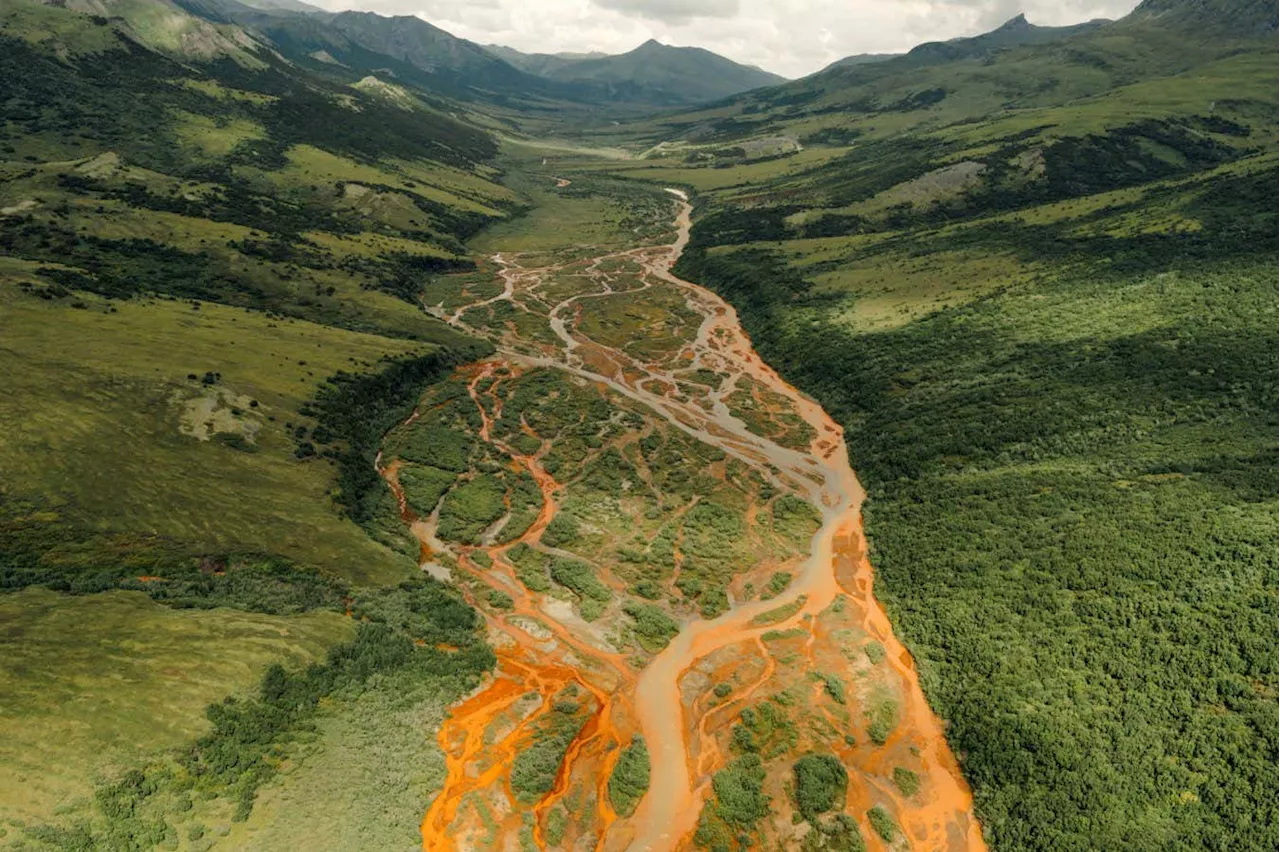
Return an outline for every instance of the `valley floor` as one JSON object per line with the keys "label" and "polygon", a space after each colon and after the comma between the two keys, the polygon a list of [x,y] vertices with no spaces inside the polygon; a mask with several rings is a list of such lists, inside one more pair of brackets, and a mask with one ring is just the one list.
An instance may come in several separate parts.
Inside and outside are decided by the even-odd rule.
{"label": "valley floor", "polygon": [[[727,303],[668,272],[688,239],[690,207],[681,194],[640,193],[642,205],[558,177],[530,216],[486,237],[496,283],[450,288],[432,311],[453,325],[489,337],[499,353],[427,392],[414,415],[389,437],[381,462],[432,573],[448,573],[485,614],[500,666],[494,679],[451,711],[439,734],[448,774],[422,825],[425,849],[492,849],[518,841],[546,848],[663,849],[737,847],[745,836],[806,848],[984,848],[967,786],[920,688],[913,664],[874,597],[860,518],[862,489],[849,468],[840,427],[758,359]],[[581,245],[557,226],[602,202],[606,210],[640,218],[599,245]],[[809,793],[809,766],[844,767]],[[675,212],[674,234],[662,224]]]}

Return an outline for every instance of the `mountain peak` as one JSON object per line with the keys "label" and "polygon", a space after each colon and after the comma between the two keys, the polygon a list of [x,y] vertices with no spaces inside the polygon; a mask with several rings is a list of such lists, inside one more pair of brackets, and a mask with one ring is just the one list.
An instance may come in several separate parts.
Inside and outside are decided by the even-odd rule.
{"label": "mountain peak", "polygon": [[668,47],[656,39],[650,38],[635,49],[638,50],[650,50],[667,48]]}
{"label": "mountain peak", "polygon": [[1018,15],[1002,24],[995,32],[1007,32],[1017,30],[1022,30],[1031,29],[1033,25],[1028,22],[1025,13],[1019,13]]}

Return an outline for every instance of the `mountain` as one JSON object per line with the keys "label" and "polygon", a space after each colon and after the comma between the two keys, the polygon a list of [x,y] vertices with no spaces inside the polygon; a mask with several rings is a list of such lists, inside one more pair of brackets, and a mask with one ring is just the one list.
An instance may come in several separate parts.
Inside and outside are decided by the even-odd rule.
{"label": "mountain", "polygon": [[517,63],[552,80],[568,83],[593,84],[613,98],[664,106],[686,105],[714,100],[745,91],[782,82],[785,78],[752,66],[741,65],[702,48],[668,46],[651,39],[629,52],[617,55],[580,58],[542,55],[525,55]]}
{"label": "mountain", "polygon": [[736,95],[703,108],[693,108],[629,129],[672,150],[672,141],[714,145],[761,136],[793,135],[803,143],[847,143],[864,131],[858,123],[875,115],[906,114],[909,124],[944,125],[954,121],[975,120],[1007,110],[1056,106],[1145,80],[1168,76],[1239,52],[1262,50],[1275,31],[1275,9],[1249,0],[1219,0],[1221,10],[1198,0],[1154,0],[1115,22],[1093,21],[1070,27],[1036,27],[1020,15],[988,34],[922,45],[901,56],[857,64],[839,64],[799,80]]}
{"label": "mountain", "polygon": [[456,36],[415,16],[388,17],[369,12],[290,12],[281,7],[257,8],[232,0],[174,0],[189,12],[214,22],[237,25],[291,61],[317,73],[357,80],[377,74],[422,89],[428,97],[444,97],[517,109],[562,110],[577,105],[620,109],[625,115],[650,107],[694,104],[782,81],[782,77],[731,61],[702,49],[667,47],[652,41],[626,54],[524,54],[508,48],[484,47]]}
{"label": "mountain", "polygon": [[344,12],[329,17],[326,22],[332,28],[366,49],[407,63],[438,78],[480,89],[510,89],[530,85],[529,77],[474,43],[457,37],[415,16],[386,17],[370,12]]}
{"label": "mountain", "polygon": [[1265,0],[1144,0],[1130,16],[1133,21],[1147,22],[1198,33],[1202,36],[1219,35],[1242,37],[1262,37],[1276,33],[1278,24],[1276,4]]}
{"label": "mountain", "polygon": [[858,54],[839,59],[822,69],[819,74],[837,69],[872,64],[905,57],[910,61],[918,63],[943,62],[986,54],[999,49],[1047,43],[1090,32],[1109,22],[1105,19],[1097,19],[1075,25],[1052,27],[1032,25],[1023,14],[1019,14],[991,32],[972,37],[960,37],[941,42],[928,42],[917,46],[905,54]]}
{"label": "mountain", "polygon": [[293,12],[307,14],[326,14],[326,10],[298,0],[245,0],[245,5],[264,11]]}
{"label": "mountain", "polygon": [[386,17],[367,12],[307,13],[255,8],[232,0],[178,0],[186,10],[209,19],[235,23],[292,62],[320,74],[358,79],[378,73],[417,87],[430,96],[444,96],[468,100],[495,96],[535,96],[549,87],[539,78],[523,73],[470,41],[461,39],[414,16]]}
{"label": "mountain", "polygon": [[500,45],[485,45],[485,49],[512,65],[531,74],[547,77],[569,65],[585,60],[605,58],[609,55],[601,52],[587,52],[583,53],[563,52],[552,54],[535,53],[530,54]]}
{"label": "mountain", "polygon": [[983,55],[1001,49],[1050,43],[1096,30],[1110,21],[1103,19],[1097,19],[1075,25],[1052,27],[1032,25],[1026,18],[1025,14],[1019,14],[992,31],[977,36],[952,39],[945,42],[931,42],[917,46],[906,54],[908,61],[933,63]]}

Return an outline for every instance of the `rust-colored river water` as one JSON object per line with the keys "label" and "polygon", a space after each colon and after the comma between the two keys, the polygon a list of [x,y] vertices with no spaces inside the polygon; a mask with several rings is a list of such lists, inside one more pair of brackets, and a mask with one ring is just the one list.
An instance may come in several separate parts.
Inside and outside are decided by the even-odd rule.
{"label": "rust-colored river water", "polygon": [[[870,849],[891,848],[870,830],[865,814],[873,803],[890,809],[907,848],[922,850],[984,850],[980,828],[972,813],[972,797],[946,740],[943,725],[926,702],[913,661],[875,597],[860,512],[865,493],[849,465],[842,430],[819,405],[787,384],[757,356],[730,305],[703,288],[680,280],[669,271],[688,241],[691,208],[682,193],[676,195],[676,241],[612,254],[640,264],[647,285],[677,289],[703,322],[676,359],[648,363],[583,336],[566,318],[583,309],[583,296],[570,297],[550,309],[550,325],[563,345],[533,348],[498,339],[500,357],[472,368],[469,388],[484,423],[480,437],[490,441],[491,414],[482,403],[479,380],[501,370],[509,374],[537,366],[554,367],[581,376],[639,403],[672,425],[752,466],[821,510],[821,524],[790,586],[773,600],[739,603],[714,620],[689,619],[671,642],[638,670],[631,659],[592,642],[572,619],[564,618],[515,582],[499,584],[495,575],[514,576],[503,554],[518,542],[535,544],[556,513],[559,485],[534,456],[498,447],[536,480],[543,495],[543,513],[516,542],[484,548],[494,562],[494,571],[479,571],[463,549],[458,568],[514,597],[507,613],[486,616],[500,663],[493,680],[452,708],[439,733],[448,776],[422,821],[423,849],[437,851],[518,848],[521,835],[541,848],[653,851],[690,848],[712,773],[724,765],[723,732],[732,714],[699,717],[681,686],[696,667],[735,647],[764,650],[763,633],[798,628],[809,632],[809,656],[835,641],[815,631],[820,615],[841,597],[861,630],[881,644],[897,709],[897,725],[885,743],[845,750],[851,781],[846,811],[858,821]],[[589,699],[589,717],[570,745],[550,792],[535,803],[519,803],[507,777],[512,763],[547,707],[571,684]],[[736,383],[750,379],[775,394],[817,435],[806,448],[789,448],[753,432],[731,413],[726,398]],[[621,817],[610,807],[606,783],[617,756],[636,733],[644,737],[651,759],[650,787],[632,817]],[[676,386],[674,373],[693,365],[731,376],[721,391],[698,403],[662,390]],[[518,258],[498,256],[505,291],[484,304],[511,298],[555,270],[522,268]],[[571,790],[588,791],[594,802],[574,812],[590,816],[580,825],[556,826],[557,844],[548,839],[548,817],[554,805],[567,801]],[[920,781],[920,792],[907,796],[886,780],[908,752]],[[767,656],[752,692],[766,686],[786,668]],[[762,624],[760,616],[793,603],[784,620]],[[430,532],[401,507],[426,546]],[[394,463],[382,472],[399,494]],[[465,308],[444,317],[463,328]]]}

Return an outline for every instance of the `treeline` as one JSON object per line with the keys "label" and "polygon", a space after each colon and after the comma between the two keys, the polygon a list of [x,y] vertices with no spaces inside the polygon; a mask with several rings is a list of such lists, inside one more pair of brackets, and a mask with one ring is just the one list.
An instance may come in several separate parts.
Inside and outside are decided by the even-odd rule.
{"label": "treeline", "polygon": [[142,591],[160,603],[179,608],[212,608],[226,606],[249,611],[286,614],[322,609],[340,609],[348,590],[341,582],[278,556],[258,553],[198,553],[182,543],[158,537],[98,532],[78,526],[47,505],[25,501],[0,493],[0,592],[38,586],[72,594],[92,594],[115,589]]}

